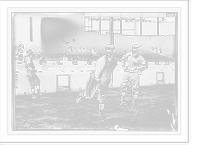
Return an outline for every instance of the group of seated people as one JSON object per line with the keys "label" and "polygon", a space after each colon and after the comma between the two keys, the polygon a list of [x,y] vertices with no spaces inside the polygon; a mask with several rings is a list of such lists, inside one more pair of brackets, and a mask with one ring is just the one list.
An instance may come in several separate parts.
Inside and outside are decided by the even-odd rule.
{"label": "group of seated people", "polygon": [[57,64],[58,64],[62,65],[63,63],[63,61],[68,61],[68,59],[66,55],[64,53],[63,55],[60,53],[59,53],[57,58],[56,61],[57,59]]}
{"label": "group of seated people", "polygon": [[[57,64],[62,65],[64,61],[68,61],[69,60],[66,55],[67,54],[63,54],[63,55],[60,53],[59,52],[57,59]],[[74,60],[76,64],[78,61],[82,61],[81,60],[79,56],[76,56],[76,57]]]}

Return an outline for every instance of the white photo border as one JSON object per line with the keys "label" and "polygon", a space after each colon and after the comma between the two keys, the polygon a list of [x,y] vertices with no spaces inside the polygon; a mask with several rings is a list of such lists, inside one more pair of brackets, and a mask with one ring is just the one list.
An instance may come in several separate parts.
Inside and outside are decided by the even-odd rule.
{"label": "white photo border", "polygon": [[[106,3],[98,1],[98,3],[82,1],[77,6],[77,2],[59,2],[59,4],[54,2],[11,2],[0,2],[0,18],[1,22],[0,29],[1,34],[0,40],[1,62],[1,85],[0,122],[0,143],[188,143],[189,141],[189,1],[185,1],[167,2],[167,1],[152,3],[151,1],[147,1],[146,3],[129,1],[125,5],[122,1],[110,2],[106,2],[108,7],[104,8],[98,6],[102,6]],[[177,132],[155,133],[143,132],[96,132],[79,132],[49,131],[33,132],[35,131],[17,132],[12,130],[11,123],[12,118],[11,101],[11,70],[10,72],[11,64],[11,30],[10,26],[11,22],[11,12],[19,12],[66,12],[66,8],[67,8],[68,12],[81,12],[89,10],[89,12],[110,12],[123,11],[125,7],[128,13],[131,10],[135,10],[131,12],[178,12],[179,16],[178,21],[179,25],[178,29],[179,33],[178,38],[178,72],[178,84],[179,92],[182,92],[178,94],[179,100],[179,106],[181,106],[180,113],[179,120],[182,128]],[[66,5],[65,9],[62,7]],[[9,52],[2,52],[7,51]]]}

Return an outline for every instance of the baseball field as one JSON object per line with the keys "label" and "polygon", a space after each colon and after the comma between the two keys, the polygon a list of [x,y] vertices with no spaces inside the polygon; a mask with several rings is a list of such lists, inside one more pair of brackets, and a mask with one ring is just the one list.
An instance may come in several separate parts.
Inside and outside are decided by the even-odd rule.
{"label": "baseball field", "polygon": [[[140,92],[137,99],[135,104],[131,104],[131,96],[127,96],[127,104],[120,106],[120,89],[110,89],[107,93],[106,101],[104,110],[101,116],[97,116],[98,110],[98,103],[95,98],[92,100],[85,100],[78,104],[77,105],[75,100],[79,93],[75,92],[67,91],[55,93],[49,93],[39,96],[35,99],[32,99],[30,95],[15,96],[15,102],[13,106],[14,112],[14,120],[13,122],[14,126],[14,130],[19,131],[39,131],[53,130],[60,131],[88,131],[95,130],[100,131],[102,130],[111,131],[115,130],[116,126],[119,128],[125,129],[131,131],[164,131],[164,132],[172,130],[170,123],[171,118],[166,110],[174,111],[174,106],[177,106],[176,92],[176,88],[174,84],[167,85],[157,85],[144,87],[140,87]],[[178,124],[178,118],[176,115],[175,119]]]}

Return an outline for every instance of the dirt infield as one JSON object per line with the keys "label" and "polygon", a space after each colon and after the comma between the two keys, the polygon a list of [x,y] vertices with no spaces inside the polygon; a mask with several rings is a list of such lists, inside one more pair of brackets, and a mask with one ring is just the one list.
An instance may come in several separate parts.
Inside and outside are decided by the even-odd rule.
{"label": "dirt infield", "polygon": [[[20,131],[21,130],[28,130],[32,131],[39,130],[85,130],[114,130],[114,128],[117,124],[120,128],[128,129],[130,131],[171,131],[170,122],[170,117],[167,112],[167,109],[173,112],[174,110],[174,104],[176,104],[176,100],[175,85],[155,85],[157,86],[141,87],[140,89],[140,93],[137,100],[135,105],[131,105],[129,102],[125,105],[121,106],[119,105],[120,101],[120,89],[111,89],[108,93],[106,100],[105,107],[103,114],[99,117],[96,115],[98,111],[98,103],[94,100],[86,101],[76,104],[75,100],[78,94],[77,92],[63,92],[47,94],[40,95],[37,99],[33,100],[30,95],[18,96],[15,97],[15,104],[14,108],[15,112],[14,119],[14,130]],[[177,115],[176,117],[175,117],[177,122]]]}

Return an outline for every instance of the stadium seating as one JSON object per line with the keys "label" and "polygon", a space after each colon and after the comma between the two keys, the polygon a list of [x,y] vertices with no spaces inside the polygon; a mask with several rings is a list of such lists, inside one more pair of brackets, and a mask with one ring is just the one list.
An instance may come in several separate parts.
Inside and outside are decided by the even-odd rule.
{"label": "stadium seating", "polygon": [[[34,56],[33,59],[38,60],[42,52],[45,52],[45,56],[47,60],[56,60],[57,57],[59,53],[64,54],[68,57],[68,59],[73,61],[76,57],[77,56],[79,56],[81,60],[86,61],[94,61],[96,60],[105,53],[105,47],[109,41],[109,36],[105,36],[98,33],[90,32],[85,32],[84,35],[81,35],[81,38],[77,39],[77,43],[73,43],[73,52],[69,51],[69,46],[59,42],[59,43],[55,42],[47,47],[43,47],[39,44],[30,43],[26,45],[28,49],[29,48],[32,48],[34,52]],[[140,54],[149,62],[170,62],[174,61],[173,52],[173,47],[171,42],[173,41],[174,37],[175,36],[166,36],[168,37],[160,36],[129,36],[115,35],[115,43],[116,49],[115,56],[119,59],[127,52],[131,50],[131,48],[132,44],[137,43],[141,45]],[[152,51],[150,47],[158,47],[162,49],[162,53],[160,53],[156,51]],[[97,53],[92,55],[91,50],[94,46],[95,47],[97,51]],[[79,46],[84,46],[86,50],[84,51],[79,50]]]}

